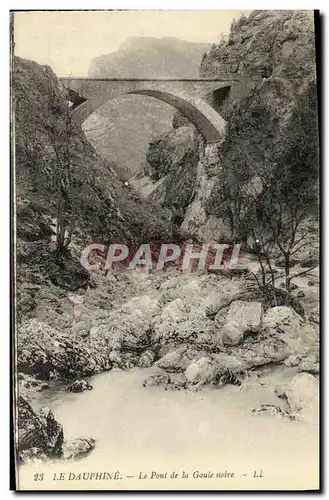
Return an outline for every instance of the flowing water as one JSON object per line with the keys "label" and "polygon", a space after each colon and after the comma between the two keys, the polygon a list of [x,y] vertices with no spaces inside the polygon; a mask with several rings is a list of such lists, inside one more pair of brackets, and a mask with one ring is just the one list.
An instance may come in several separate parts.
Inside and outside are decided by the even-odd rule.
{"label": "flowing water", "polygon": [[[288,488],[292,484],[296,488],[309,488],[314,484],[318,469],[318,427],[316,423],[285,420],[269,415],[252,415],[252,409],[266,403],[283,404],[274,396],[273,381],[281,382],[293,374],[290,368],[262,376],[262,383],[252,383],[249,388],[226,386],[221,389],[207,388],[197,391],[166,391],[159,387],[142,387],[142,381],[153,371],[135,369],[130,371],[115,370],[89,378],[94,389],[80,394],[66,392],[64,386],[55,386],[41,393],[35,404],[51,408],[59,422],[63,425],[66,438],[88,436],[96,439],[96,447],[90,455],[78,461],[43,465],[26,465],[21,468],[20,480],[34,488],[33,477],[35,472],[44,471],[44,487],[63,489],[77,488],[86,489],[104,488],[111,489],[160,489],[169,487],[173,489],[234,489],[238,488],[263,489],[266,480],[266,488]],[[92,472],[107,472],[113,477],[116,470],[118,479],[101,479],[93,483],[87,479],[81,479],[78,473],[85,473],[85,478]],[[65,481],[53,480],[58,474],[65,470]],[[173,472],[179,474],[172,484],[167,480]],[[208,474],[206,478],[193,477],[198,476],[198,472]],[[189,477],[181,478],[183,470]],[[234,472],[234,477],[224,477]],[[216,478],[217,473],[225,476]]]}

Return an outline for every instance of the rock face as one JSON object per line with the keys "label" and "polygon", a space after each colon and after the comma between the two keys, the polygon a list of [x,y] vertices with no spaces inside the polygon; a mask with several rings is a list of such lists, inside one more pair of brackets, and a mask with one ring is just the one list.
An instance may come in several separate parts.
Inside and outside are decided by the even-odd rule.
{"label": "rock face", "polygon": [[221,162],[221,145],[214,144],[212,145],[207,145],[201,153],[197,167],[197,174],[193,196],[186,210],[184,219],[181,225],[180,230],[183,235],[196,237],[199,241],[203,241],[207,242],[212,241],[227,243],[232,241],[232,230],[229,224],[221,217],[208,213],[208,200],[210,199],[219,179],[221,178],[222,169]]}
{"label": "rock face", "polygon": [[231,230],[228,224],[218,217],[208,216],[206,211],[207,201],[210,197],[216,183],[216,179],[221,173],[219,145],[205,145],[204,140],[191,123],[177,119],[174,122],[175,130],[165,135],[160,139],[151,143],[147,155],[151,173],[158,182],[161,178],[161,184],[152,192],[150,199],[170,211],[173,222],[180,227],[180,231],[183,236],[196,238],[201,241],[217,241],[224,242],[231,241]]}
{"label": "rock face", "polygon": [[106,346],[105,340],[101,338],[97,339],[89,339],[85,341],[78,337],[69,339],[66,333],[62,333],[54,328],[45,323],[32,319],[19,325],[17,352],[17,366],[20,371],[37,376],[44,380],[50,380],[60,378],[70,378],[76,376],[86,376],[106,370],[109,370],[112,366],[109,357],[110,350]]}
{"label": "rock face", "polygon": [[310,72],[314,71],[315,49],[314,36],[313,11],[282,11],[270,10],[258,11],[254,10],[248,17],[242,16],[236,21],[232,23],[231,29],[228,39],[213,47],[201,63],[201,75],[206,76],[216,76],[222,72],[242,76],[258,76],[262,78],[268,78],[272,76],[284,78],[302,79],[309,76]]}
{"label": "rock face", "polygon": [[119,47],[118,51],[110,54],[100,56],[92,60],[90,64],[89,73],[89,77],[118,78],[166,78],[170,77],[175,78],[184,77],[197,78],[199,69],[200,62],[205,51],[209,48],[209,44],[189,42],[173,37],[154,38],[150,37],[130,37]]}
{"label": "rock face", "polygon": [[150,166],[149,173],[152,179],[156,181],[178,168],[182,161],[190,151],[192,143],[194,147],[193,153],[197,153],[198,149],[198,144],[196,139],[195,141],[195,129],[191,126],[182,126],[175,131],[168,133],[162,140],[151,142],[146,158]]}
{"label": "rock face", "polygon": [[19,458],[22,463],[35,462],[46,462],[50,460],[57,459],[71,460],[81,458],[92,451],[95,446],[95,440],[92,438],[85,438],[83,437],[64,441],[64,434],[62,425],[58,423],[53,414],[52,411],[43,409],[38,412],[34,411],[30,404],[24,398],[20,396],[18,400],[18,404],[17,408],[18,414],[18,450]]}
{"label": "rock face", "polygon": [[21,460],[28,460],[34,457],[42,460],[46,457],[53,458],[62,456],[62,447],[64,439],[64,435],[62,427],[56,420],[52,412],[50,411],[37,414],[23,397],[19,397],[17,409],[18,409],[18,447]]}
{"label": "rock face", "polygon": [[[300,163],[308,172],[310,183],[317,184],[318,162],[307,161],[309,152],[316,157],[318,152],[316,86],[315,88],[315,45],[313,13],[304,11],[254,11],[247,17],[242,17],[232,25],[228,39],[213,48],[202,62],[200,72],[202,76],[213,77],[227,72],[243,79],[243,84],[233,87],[229,96],[219,104],[219,111],[228,122],[227,135],[221,149],[220,159],[222,171],[206,204],[206,213],[230,221],[236,238],[247,238],[250,234],[244,234],[244,220],[250,213],[249,201],[252,187],[253,197],[260,199],[264,187],[258,178],[267,179],[269,174],[282,183],[280,164],[284,162],[287,174],[292,153],[288,152],[299,146]],[[297,186],[299,177],[303,175],[292,165],[292,175]],[[237,196],[246,200],[238,208],[233,205]],[[309,138],[297,140],[297,147],[294,141],[294,134]],[[274,168],[270,159],[275,156],[278,160]],[[287,138],[284,145],[280,140],[283,136]],[[306,123],[312,124],[309,130]]]}
{"label": "rock face", "polygon": [[181,224],[184,218],[185,211],[190,203],[191,199],[194,195],[195,185],[197,181],[197,167],[199,160],[200,153],[203,147],[202,142],[197,132],[193,126],[183,126],[168,133],[160,140],[151,142],[146,157],[150,166],[146,173],[155,181],[162,180],[161,184],[151,194],[150,199],[164,208],[171,211],[171,218],[177,224]]}

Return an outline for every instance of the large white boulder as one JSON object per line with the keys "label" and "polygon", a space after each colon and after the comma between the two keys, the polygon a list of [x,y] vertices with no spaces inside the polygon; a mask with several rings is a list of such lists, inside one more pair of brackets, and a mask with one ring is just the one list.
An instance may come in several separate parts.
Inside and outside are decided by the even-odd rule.
{"label": "large white boulder", "polygon": [[214,362],[207,357],[203,357],[199,359],[192,361],[185,371],[185,376],[188,382],[193,384],[200,383],[205,383],[210,382],[213,377],[214,367]]}
{"label": "large white boulder", "polygon": [[244,337],[243,330],[239,329],[238,326],[232,323],[228,323],[223,326],[219,332],[218,339],[219,344],[223,345],[224,346],[233,346],[237,345],[241,343]]}
{"label": "large white boulder", "polygon": [[273,308],[268,309],[264,315],[263,320],[263,327],[275,329],[279,327],[283,330],[299,329],[304,324],[303,320],[292,308],[285,306],[278,306]]}
{"label": "large white boulder", "polygon": [[176,350],[169,352],[161,358],[155,363],[156,366],[170,372],[180,371],[184,371],[188,367],[192,360],[187,356],[187,350],[185,346],[177,348]]}
{"label": "large white boulder", "polygon": [[262,304],[259,302],[249,302],[238,300],[231,303],[227,316],[226,320],[228,324],[234,325],[243,333],[248,331],[256,333],[260,330],[261,326],[263,313]]}

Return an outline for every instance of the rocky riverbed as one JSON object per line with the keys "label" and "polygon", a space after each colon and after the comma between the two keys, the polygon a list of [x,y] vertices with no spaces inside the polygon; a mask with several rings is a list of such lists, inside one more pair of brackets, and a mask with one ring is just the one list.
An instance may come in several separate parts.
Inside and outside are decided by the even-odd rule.
{"label": "rocky riverbed", "polygon": [[[113,398],[111,390],[112,382],[116,388],[118,401],[120,389],[124,398],[134,397],[123,387],[130,374],[140,394],[156,394],[159,399],[166,397],[170,409],[178,398],[200,399],[200,394],[211,394],[212,408],[221,403],[222,394],[229,394],[235,405],[244,405],[245,393],[249,394],[248,417],[290,421],[294,423],[305,420],[315,422],[317,414],[319,359],[319,325],[316,290],[318,269],[313,270],[312,278],[301,278],[294,293],[304,311],[302,315],[284,305],[270,307],[259,297],[253,281],[248,274],[210,274],[199,272],[182,273],[174,267],[158,274],[134,271],[94,274],[89,287],[74,294],[68,293],[52,285],[40,288],[26,287],[34,302],[33,310],[18,327],[17,337],[18,399],[20,439],[19,454],[21,462],[28,463],[35,460],[48,461],[84,457],[99,445],[99,438],[90,426],[81,429],[82,435],[70,435],[77,422],[68,422],[75,405],[83,405],[78,414],[88,410],[89,401],[98,406],[97,385],[108,385],[109,397]],[[263,381],[269,370],[288,374],[276,384]],[[189,394],[184,396],[164,396],[165,392]],[[249,269],[256,265],[253,259],[248,260]],[[67,417],[62,417],[61,401]],[[261,388],[262,398],[256,396]]]}

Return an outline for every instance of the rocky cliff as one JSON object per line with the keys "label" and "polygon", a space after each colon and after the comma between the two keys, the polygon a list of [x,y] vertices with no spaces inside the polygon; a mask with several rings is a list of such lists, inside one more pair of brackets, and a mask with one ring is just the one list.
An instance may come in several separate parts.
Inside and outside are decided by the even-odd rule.
{"label": "rocky cliff", "polygon": [[315,73],[315,49],[313,11],[279,11],[273,10],[259,11],[255,10],[247,17],[243,16],[233,22],[228,38],[217,45],[213,45],[210,51],[202,61],[200,72],[201,76],[215,77],[222,72],[243,76],[259,76],[263,78],[278,77],[300,81],[300,83],[295,82],[298,87],[303,79],[309,79]]}
{"label": "rocky cliff", "polygon": [[[222,143],[205,149],[199,160],[193,198],[186,211],[182,229],[191,232],[201,239],[228,239],[239,238],[236,228],[232,226],[232,207],[236,193],[233,186],[240,191],[258,176],[266,176],[270,171],[277,180],[282,178],[282,164],[286,171],[291,170],[287,185],[307,172],[312,182],[317,178],[318,162],[317,105],[315,75],[315,46],[313,13],[304,11],[254,11],[247,17],[243,16],[232,24],[229,36],[211,49],[203,59],[200,68],[200,77],[219,77],[223,74],[234,74],[242,83],[233,87],[225,99],[214,104],[227,121],[227,134]],[[184,172],[190,170],[194,178],[195,166],[186,154]],[[170,196],[175,198],[175,185],[166,180],[166,184],[170,186]],[[151,162],[156,156],[153,142],[150,149],[152,153]],[[161,155],[162,142],[158,140],[158,155]],[[298,160],[291,159],[298,147]],[[167,153],[163,158],[163,164],[168,163]],[[190,152],[194,149],[195,142],[191,141]],[[171,164],[176,160],[174,151]],[[163,145],[169,139],[165,135]]]}
{"label": "rocky cliff", "polygon": [[119,48],[116,52],[94,58],[90,63],[89,76],[93,77],[116,78],[163,78],[176,77],[197,78],[199,71],[199,65],[203,55],[209,48],[209,44],[205,43],[195,43],[173,38],[130,37]]}

